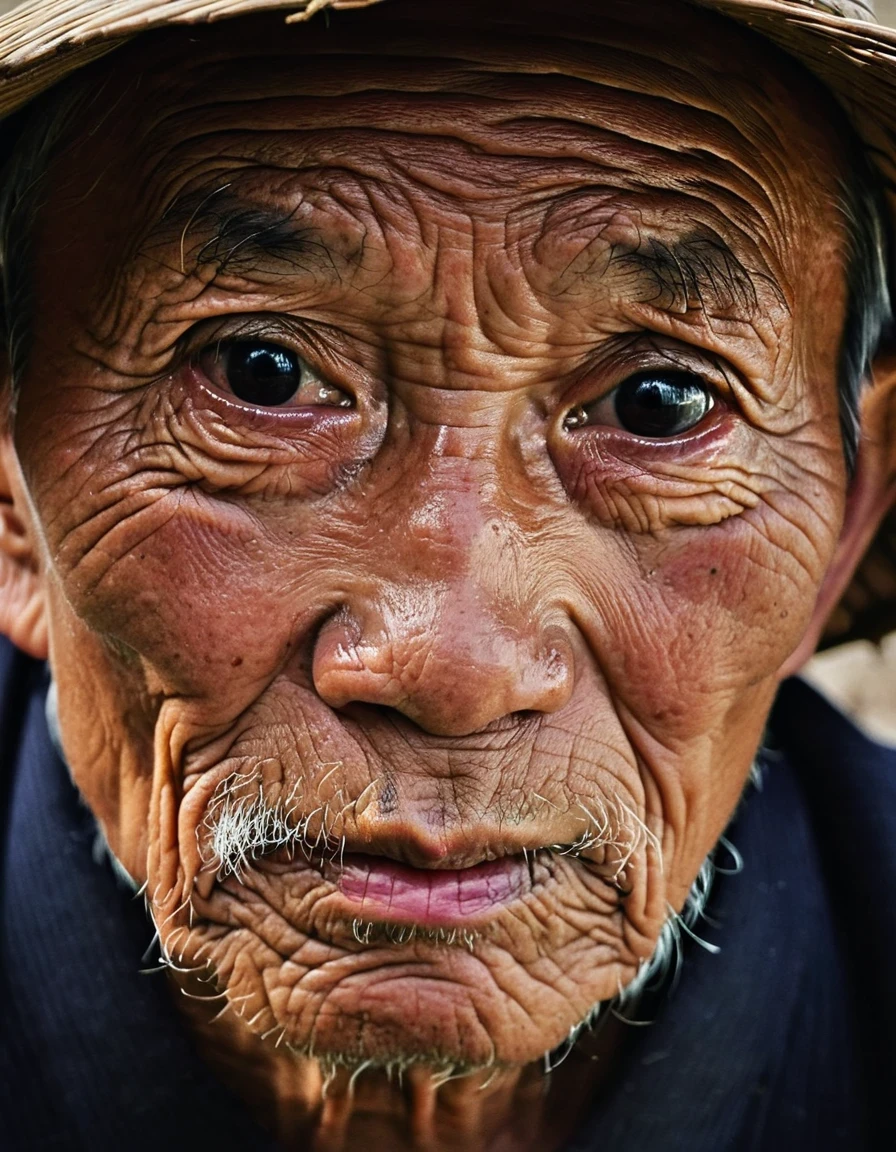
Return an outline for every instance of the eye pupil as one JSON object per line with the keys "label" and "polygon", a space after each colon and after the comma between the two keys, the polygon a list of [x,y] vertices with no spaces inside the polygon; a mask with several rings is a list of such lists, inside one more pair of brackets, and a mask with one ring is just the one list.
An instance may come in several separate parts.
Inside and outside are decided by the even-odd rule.
{"label": "eye pupil", "polygon": [[299,357],[285,348],[270,343],[245,341],[231,343],[226,351],[226,365],[225,372],[228,385],[236,397],[251,404],[272,407],[284,404],[293,398],[302,383],[302,367]]}
{"label": "eye pupil", "polygon": [[694,427],[706,414],[712,406],[711,396],[701,378],[691,373],[676,371],[649,371],[632,376],[617,388],[615,398],[616,415],[623,428],[636,435],[651,438],[670,437]]}

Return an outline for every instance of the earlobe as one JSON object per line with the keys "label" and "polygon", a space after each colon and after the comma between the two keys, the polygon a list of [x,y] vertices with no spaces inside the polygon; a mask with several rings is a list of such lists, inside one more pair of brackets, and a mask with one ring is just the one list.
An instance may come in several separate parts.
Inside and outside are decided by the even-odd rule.
{"label": "earlobe", "polygon": [[38,659],[47,659],[48,651],[45,600],[33,533],[26,504],[24,488],[14,448],[9,433],[4,429],[0,435],[0,633],[5,634],[18,647]]}
{"label": "earlobe", "polygon": [[848,493],[843,525],[837,548],[820,589],[809,626],[800,644],[779,672],[780,680],[796,673],[815,652],[829,619],[846,592],[882,521],[896,501],[896,356],[889,356],[875,365],[874,384],[865,392],[861,409],[862,432],[856,468]]}

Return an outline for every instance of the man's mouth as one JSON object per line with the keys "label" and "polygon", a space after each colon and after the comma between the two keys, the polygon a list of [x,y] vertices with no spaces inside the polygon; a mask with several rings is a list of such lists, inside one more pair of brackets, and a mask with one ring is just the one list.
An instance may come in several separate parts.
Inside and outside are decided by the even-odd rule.
{"label": "man's mouth", "polygon": [[384,857],[348,852],[341,860],[326,862],[323,873],[353,908],[352,914],[360,919],[417,925],[424,928],[460,927],[485,918],[531,889],[530,869],[522,856],[508,856],[459,869],[426,869],[413,867]]}
{"label": "man's mouth", "polygon": [[389,826],[362,835],[334,834],[333,828],[294,814],[289,802],[268,805],[260,792],[248,800],[234,800],[228,788],[220,801],[212,801],[204,828],[209,836],[203,858],[206,866],[198,880],[198,894],[207,899],[214,884],[232,876],[242,884],[252,872],[284,878],[294,899],[318,878],[325,883],[329,913],[340,921],[442,932],[478,930],[512,904],[553,881],[558,856],[586,867],[591,876],[620,891],[618,880],[637,845],[626,837],[613,836],[614,826],[602,805],[597,816],[582,804],[582,815],[563,822],[516,828],[513,835],[492,839],[486,827],[455,827],[450,837],[435,839],[423,829]]}

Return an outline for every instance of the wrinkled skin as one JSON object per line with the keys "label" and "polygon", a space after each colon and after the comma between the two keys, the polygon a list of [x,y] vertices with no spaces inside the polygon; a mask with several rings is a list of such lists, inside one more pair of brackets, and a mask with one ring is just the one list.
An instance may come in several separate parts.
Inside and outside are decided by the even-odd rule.
{"label": "wrinkled skin", "polygon": [[[283,1137],[325,1146],[551,1148],[577,1118],[575,1072],[544,1095],[534,1063],[635,976],[728,820],[743,789],[777,683],[855,560],[839,539],[847,489],[838,424],[835,369],[846,304],[836,145],[812,117],[819,93],[737,26],[667,3],[581,22],[545,7],[554,39],[478,29],[477,5],[455,6],[451,31],[395,5],[291,31],[266,21],[144,40],[98,66],[111,114],[53,165],[35,244],[35,338],[6,459],[8,601],[17,603],[18,641],[41,655],[46,632],[70,767],[117,857],[148,893],[164,947],[184,988],[213,1007],[179,997],[207,1056]],[[514,858],[515,895],[456,922],[455,941],[400,937],[335,884],[340,858],[360,852],[430,871]],[[642,438],[619,426],[607,397],[633,372],[673,365],[706,379],[714,406],[692,429],[668,438]],[[208,347],[238,334],[284,345],[306,358],[312,382],[293,403],[267,410],[235,398]],[[287,805],[319,852],[252,859],[228,876],[210,842],[216,812],[257,796]],[[723,271],[706,263],[683,293],[637,258],[692,237],[733,255]],[[280,217],[285,250],[272,253],[224,216],[239,203]],[[596,814],[606,813],[609,843],[583,844]],[[471,1073],[437,1090],[429,1072],[454,1066]],[[321,1076],[335,1063],[347,1065],[322,1104]],[[404,1089],[374,1066],[410,1064]],[[865,539],[877,505],[870,501],[853,537]],[[373,1064],[350,1091],[347,1074],[367,1060]]]}

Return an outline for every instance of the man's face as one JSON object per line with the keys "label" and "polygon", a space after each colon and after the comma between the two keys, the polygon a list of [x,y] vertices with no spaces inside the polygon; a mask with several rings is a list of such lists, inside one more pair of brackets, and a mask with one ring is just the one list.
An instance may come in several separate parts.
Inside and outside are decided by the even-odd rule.
{"label": "man's face", "polygon": [[454,5],[451,25],[396,5],[288,34],[272,23],[169,35],[110,59],[101,124],[64,151],[51,172],[36,245],[34,342],[14,432],[41,554],[63,741],[74,775],[120,860],[149,893],[164,948],[183,967],[206,964],[253,1031],[285,1046],[355,1061],[530,1062],[633,978],[730,817],[754,756],[780,668],[800,640],[840,529],[844,488],[835,373],[845,305],[836,161],[810,124],[816,93],[737,27],[664,3],[641,26],[619,12],[586,22],[540,13],[553,35],[475,26],[475,9]]}

